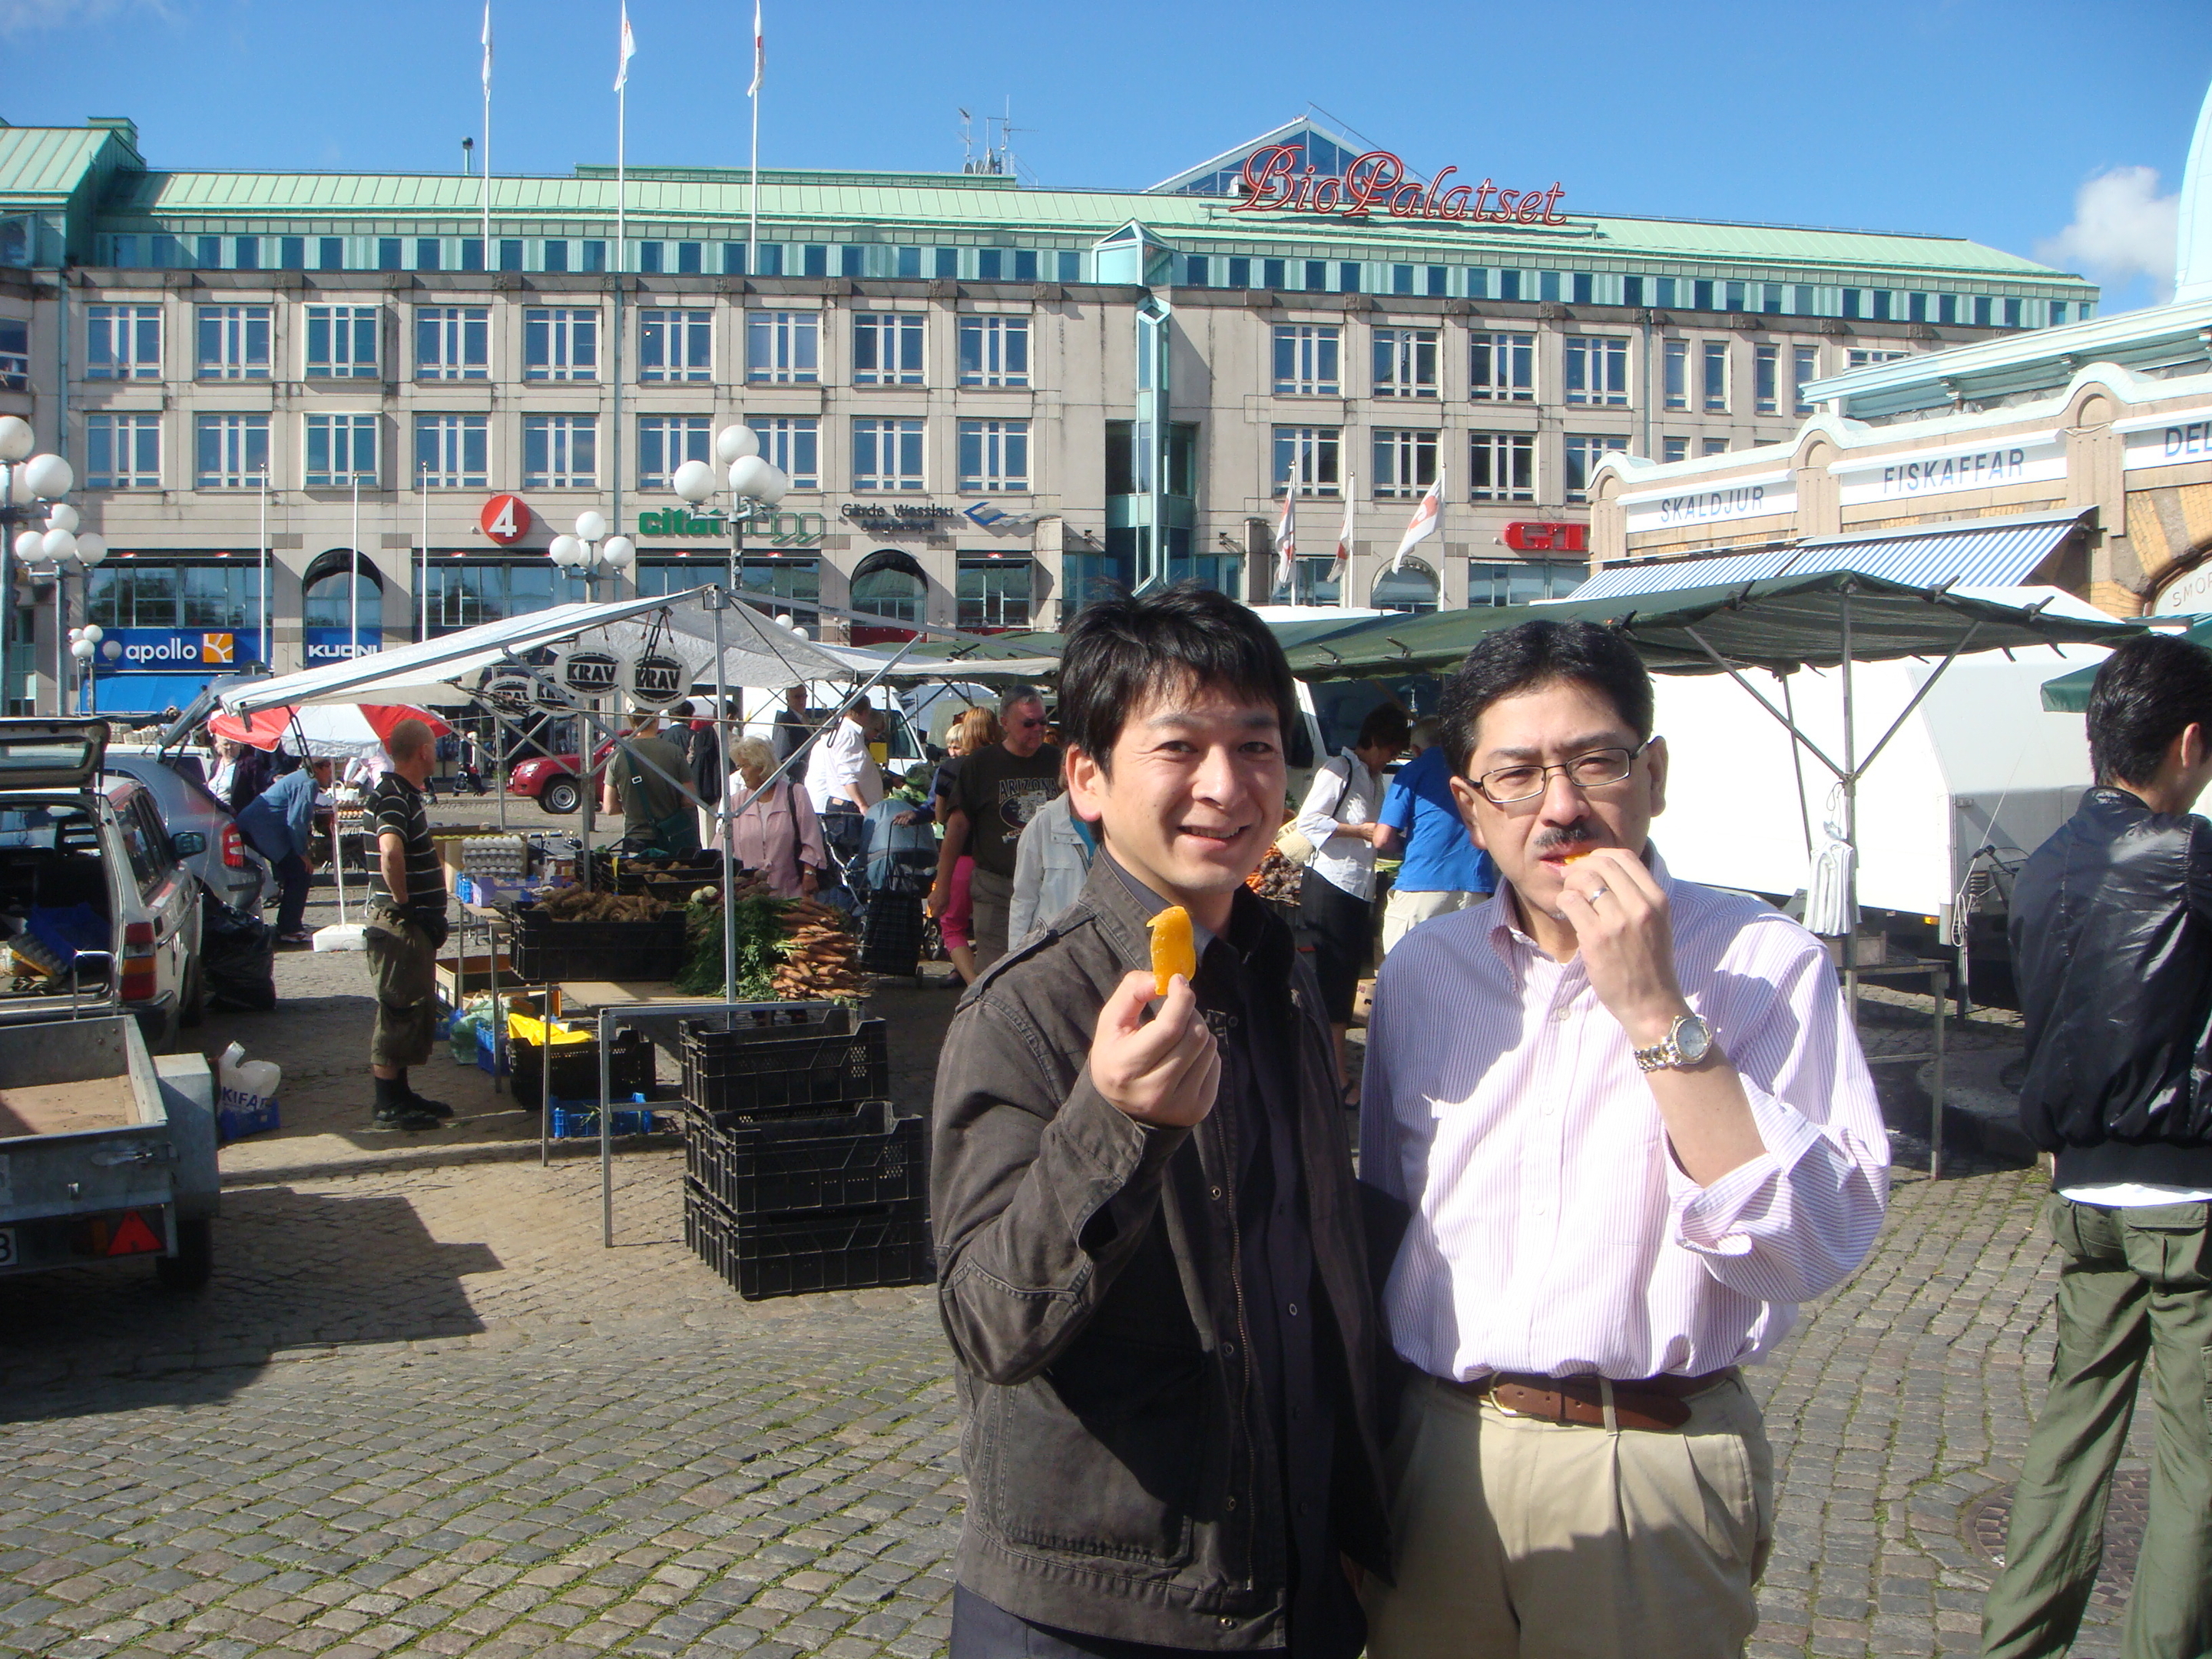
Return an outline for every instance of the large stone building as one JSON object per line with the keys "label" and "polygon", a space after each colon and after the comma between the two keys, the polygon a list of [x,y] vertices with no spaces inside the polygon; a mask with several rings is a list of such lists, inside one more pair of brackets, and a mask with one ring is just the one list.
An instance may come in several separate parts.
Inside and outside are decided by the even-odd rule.
{"label": "large stone building", "polygon": [[[90,576],[16,585],[4,692],[9,709],[52,706],[58,631],[89,618],[121,647],[100,688],[102,707],[142,708],[179,699],[226,656],[281,669],[582,595],[544,550],[586,508],[638,538],[638,564],[602,592],[693,586],[736,556],[745,586],[861,614],[855,638],[922,621],[976,629],[1060,624],[1098,583],[1193,575],[1248,599],[1421,608],[1492,604],[1564,592],[1585,575],[1589,495],[1606,453],[1692,464],[1790,440],[1815,380],[1903,356],[2080,323],[2097,301],[2083,281],[1959,239],[1589,216],[1557,180],[1412,176],[1399,161],[1298,120],[1141,192],[1037,189],[1003,175],[762,172],[757,204],[742,170],[629,169],[619,248],[614,171],[493,180],[459,176],[164,171],[146,166],[128,120],[0,131],[0,412],[21,412],[77,469],[76,507],[114,550]],[[742,419],[793,483],[773,517],[684,511],[668,476]],[[1394,576],[1386,569],[1406,517],[1441,473],[1443,532]],[[1293,590],[1275,590],[1273,534],[1292,489],[1301,554]],[[1349,495],[1352,554],[1342,582],[1329,578]]]}

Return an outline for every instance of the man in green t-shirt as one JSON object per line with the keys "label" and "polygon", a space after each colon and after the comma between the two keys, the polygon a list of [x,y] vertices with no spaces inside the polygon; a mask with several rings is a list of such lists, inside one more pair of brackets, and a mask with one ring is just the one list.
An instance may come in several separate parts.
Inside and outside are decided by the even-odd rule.
{"label": "man in green t-shirt", "polygon": [[1045,740],[1048,721],[1041,695],[1031,686],[1011,690],[1000,701],[1003,740],[963,759],[954,783],[934,885],[927,903],[931,914],[940,915],[949,899],[953,869],[963,852],[975,860],[969,884],[973,908],[972,937],[977,969],[981,969],[1006,951],[1018,841],[1023,829],[1042,807],[1062,791],[1061,750]]}
{"label": "man in green t-shirt", "polygon": [[697,816],[683,785],[690,777],[690,763],[684,751],[659,733],[659,716],[644,713],[632,717],[630,734],[608,756],[602,809],[611,814],[619,809],[625,817],[625,838],[633,845],[672,856],[688,856],[700,850]]}

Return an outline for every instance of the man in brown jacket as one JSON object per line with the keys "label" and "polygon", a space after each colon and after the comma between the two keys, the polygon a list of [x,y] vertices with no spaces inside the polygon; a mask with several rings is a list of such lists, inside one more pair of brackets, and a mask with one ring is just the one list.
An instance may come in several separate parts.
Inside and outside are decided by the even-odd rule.
{"label": "man in brown jacket", "polygon": [[[935,1105],[933,1187],[941,1313],[957,1358],[969,1491],[951,1644],[952,1659],[1286,1650],[1297,1659],[1354,1659],[1365,1634],[1350,1573],[1387,1565],[1376,1404],[1376,1330],[1360,1214],[1319,995],[1284,922],[1242,886],[1282,823],[1293,688],[1280,648],[1254,613],[1216,592],[1190,586],[1086,608],[1067,639],[1059,693],[1072,801],[1103,839],[1081,899],[1039,939],[1003,959],[969,991],[943,1049]],[[1197,968],[1156,998],[1147,922],[1169,904],[1189,913]]]}

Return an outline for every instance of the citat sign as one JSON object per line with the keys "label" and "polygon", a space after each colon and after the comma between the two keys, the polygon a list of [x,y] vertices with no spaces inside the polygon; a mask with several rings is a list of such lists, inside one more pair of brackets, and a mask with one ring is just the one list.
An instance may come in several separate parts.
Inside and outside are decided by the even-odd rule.
{"label": "citat sign", "polygon": [[1256,150],[1247,161],[1242,173],[1243,194],[1231,206],[1234,212],[1266,210],[1364,216],[1379,210],[1395,217],[1554,225],[1568,222],[1555,210],[1565,187],[1556,180],[1548,190],[1520,191],[1500,187],[1487,176],[1478,185],[1462,184],[1445,188],[1445,181],[1459,169],[1447,167],[1425,185],[1408,178],[1402,160],[1391,152],[1373,149],[1351,161],[1341,176],[1318,176],[1311,164],[1300,170],[1298,147],[1285,145]]}

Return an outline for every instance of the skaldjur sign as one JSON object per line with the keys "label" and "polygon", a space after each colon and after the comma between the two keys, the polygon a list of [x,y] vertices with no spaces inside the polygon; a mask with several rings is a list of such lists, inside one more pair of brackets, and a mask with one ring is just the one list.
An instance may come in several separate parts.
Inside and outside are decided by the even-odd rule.
{"label": "skaldjur sign", "polygon": [[1232,211],[1273,210],[1361,216],[1381,210],[1394,217],[1559,225],[1568,222],[1555,210],[1565,187],[1557,181],[1547,191],[1517,191],[1501,187],[1487,176],[1478,185],[1444,185],[1458,168],[1449,166],[1425,184],[1408,179],[1403,161],[1392,152],[1376,150],[1363,154],[1348,165],[1341,176],[1319,176],[1310,163],[1299,171],[1300,149],[1286,144],[1255,151],[1243,167],[1241,197],[1232,204]]}

